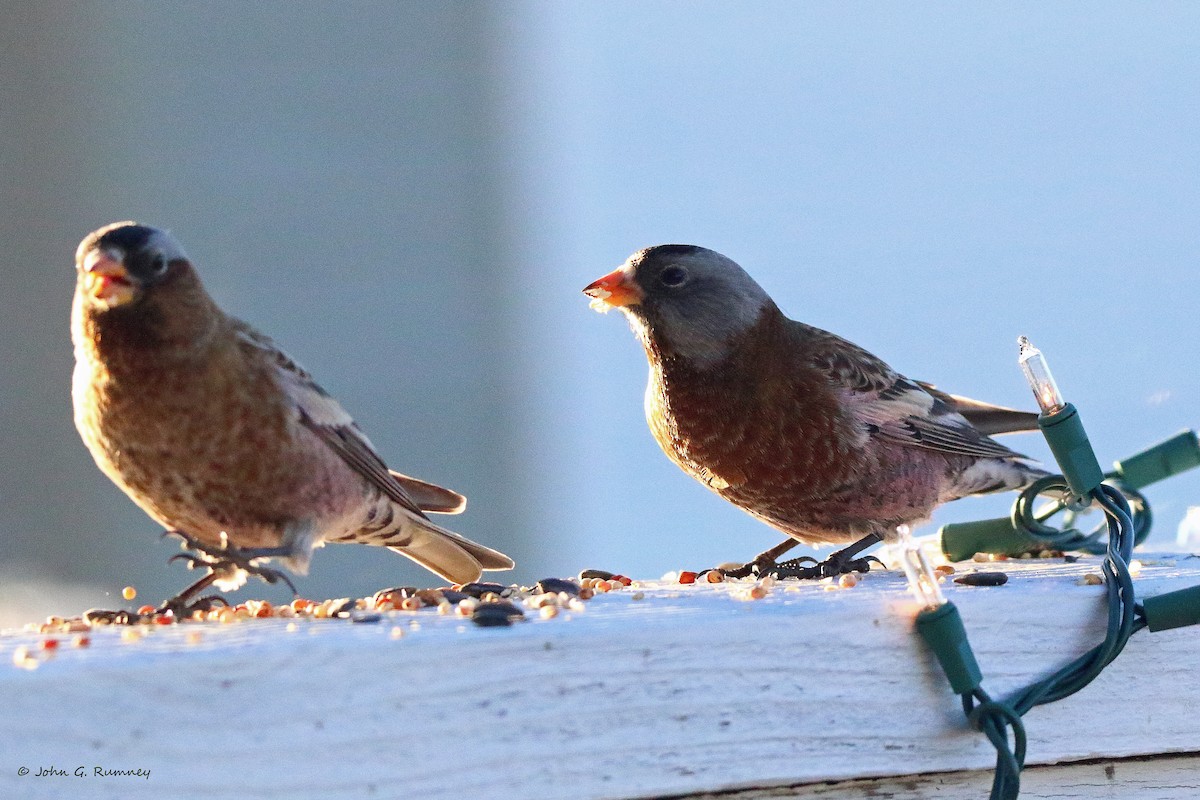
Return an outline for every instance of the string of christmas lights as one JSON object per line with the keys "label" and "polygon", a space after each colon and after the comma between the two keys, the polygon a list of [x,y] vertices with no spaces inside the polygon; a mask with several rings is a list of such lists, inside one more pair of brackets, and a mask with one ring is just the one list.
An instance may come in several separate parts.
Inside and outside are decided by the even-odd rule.
{"label": "string of christmas lights", "polygon": [[[970,723],[984,734],[998,751],[991,800],[1013,800],[1018,796],[1027,743],[1022,716],[1034,707],[1066,698],[1084,688],[1121,653],[1132,634],[1144,628],[1155,631],[1200,623],[1200,585],[1137,602],[1128,566],[1135,544],[1149,531],[1149,508],[1137,490],[1154,481],[1200,464],[1200,446],[1191,430],[1116,465],[1116,472],[1105,475],[1095,456],[1075,407],[1063,399],[1042,353],[1021,336],[1019,360],[1040,407],[1039,425],[1063,474],[1042,479],[1019,498],[1011,518],[970,523],[950,532],[949,548],[945,528],[941,529],[943,550],[954,555],[978,545],[1029,548],[1031,543],[1050,543],[1051,547],[1097,552],[1102,532],[1108,618],[1104,641],[1051,674],[999,701],[982,689],[982,677],[957,608],[942,596],[935,574],[920,546],[901,530],[900,557],[911,587],[922,607],[916,618],[916,628],[937,658]],[[1064,509],[1076,515],[1094,504],[1104,513],[1105,525],[1088,535],[1073,529],[1071,517],[1063,529],[1050,528],[1044,520]],[[1056,494],[1058,499],[1048,508],[1034,512],[1031,502],[1042,493]]]}

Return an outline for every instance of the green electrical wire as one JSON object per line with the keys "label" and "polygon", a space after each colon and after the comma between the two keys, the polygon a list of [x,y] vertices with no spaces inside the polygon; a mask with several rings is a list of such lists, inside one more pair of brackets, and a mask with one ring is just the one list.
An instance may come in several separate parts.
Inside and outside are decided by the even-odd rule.
{"label": "green electrical wire", "polygon": [[[963,710],[971,724],[982,732],[998,751],[990,800],[1016,800],[1020,789],[1020,774],[1024,765],[1027,741],[1022,716],[1034,707],[1066,698],[1087,686],[1120,654],[1132,634],[1147,626],[1143,609],[1136,603],[1134,588],[1128,565],[1134,548],[1136,527],[1129,504],[1121,491],[1109,484],[1101,484],[1090,491],[1090,499],[1099,505],[1106,515],[1108,538],[1106,556],[1103,565],[1108,605],[1108,619],[1103,642],[1048,676],[1018,691],[1003,701],[995,700],[979,686],[961,694]],[[1058,489],[1070,491],[1062,476],[1054,476],[1058,481],[1049,480],[1043,490]]]}

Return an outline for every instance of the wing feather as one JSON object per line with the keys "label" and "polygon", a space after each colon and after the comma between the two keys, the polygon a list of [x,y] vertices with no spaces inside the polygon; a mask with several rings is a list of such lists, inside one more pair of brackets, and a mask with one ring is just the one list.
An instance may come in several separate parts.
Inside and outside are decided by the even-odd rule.
{"label": "wing feather", "polygon": [[[896,444],[923,448],[953,454],[985,458],[1021,459],[1025,457],[990,438],[970,421],[962,409],[993,419],[1001,417],[988,431],[1025,430],[1028,422],[1023,413],[960,398],[938,391],[928,384],[913,381],[898,373],[882,360],[850,342],[829,332],[796,323],[803,331],[803,339],[813,364],[827,376],[867,435]],[[1013,417],[1006,417],[996,412],[1008,412]]]}
{"label": "wing feather", "polygon": [[401,507],[421,518],[426,518],[425,514],[390,471],[369,440],[339,403],[313,379],[309,373],[275,344],[273,340],[244,323],[239,323],[236,330],[240,342],[268,356],[275,365],[284,387],[295,406],[301,424],[311,431],[372,485]]}

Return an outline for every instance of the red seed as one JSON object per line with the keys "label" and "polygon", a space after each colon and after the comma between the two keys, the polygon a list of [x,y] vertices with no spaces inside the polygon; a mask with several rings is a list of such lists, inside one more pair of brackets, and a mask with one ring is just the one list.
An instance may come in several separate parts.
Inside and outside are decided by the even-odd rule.
{"label": "red seed", "polygon": [[55,639],[46,639],[41,642],[41,648],[45,650],[53,650],[59,648],[59,641]]}
{"label": "red seed", "polygon": [[154,606],[148,605],[144,605],[138,608],[138,613],[143,615],[147,615],[152,613],[156,610]]}
{"label": "red seed", "polygon": [[689,571],[683,571],[679,573],[678,580],[679,584],[694,584],[697,578],[697,573]]}

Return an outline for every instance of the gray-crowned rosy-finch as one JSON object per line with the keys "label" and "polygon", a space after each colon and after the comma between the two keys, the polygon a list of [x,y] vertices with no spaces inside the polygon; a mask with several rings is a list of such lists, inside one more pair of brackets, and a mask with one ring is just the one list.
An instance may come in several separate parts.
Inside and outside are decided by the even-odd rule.
{"label": "gray-crowned rosy-finch", "polygon": [[619,307],[644,345],[651,369],[644,407],[655,440],[676,464],[719,495],[791,537],[733,573],[772,568],[777,557],[798,542],[850,544],[812,568],[792,565],[775,573],[817,577],[870,568],[867,559],[854,557],[874,543],[894,538],[897,527],[925,520],[937,505],[969,495],[1022,488],[1044,474],[988,435],[1036,428],[1036,415],[946,394],[925,383],[909,380],[878,358],[838,336],[787,318],[758,284],[737,263],[714,251],[691,245],[661,245],[635,252],[624,265],[583,289],[599,308]]}
{"label": "gray-crowned rosy-finch", "polygon": [[277,558],[294,571],[306,571],[313,548],[325,542],[354,542],[387,547],[458,583],[478,579],[482,569],[501,570],[514,566],[510,558],[432,523],[423,512],[458,513],[466,500],[455,492],[390,471],[351,417],[310,375],[254,328],[222,312],[204,289],[191,262],[168,232],[124,221],[98,229],[83,239],[76,253],[77,282],[71,327],[76,361],[72,384],[76,427],[101,470],[154,519],[205,554],[191,559],[213,571],[174,600],[178,609],[212,582],[229,587],[238,585],[249,571],[273,580],[284,576],[260,566],[266,558]]}

